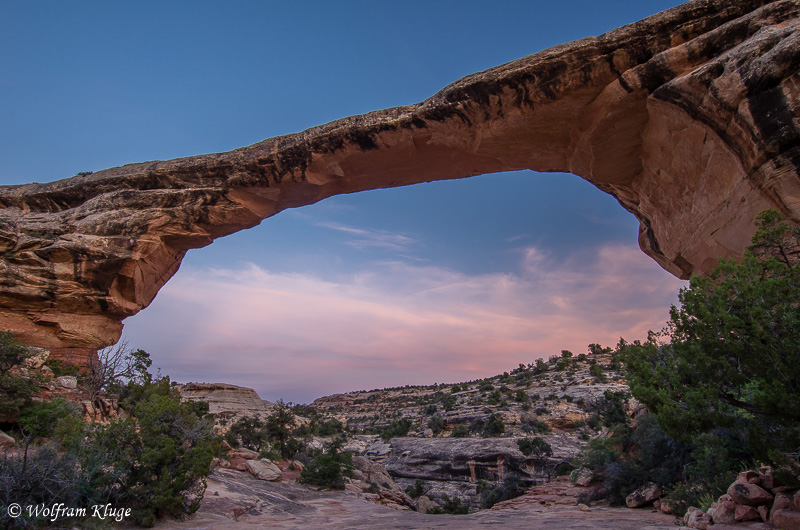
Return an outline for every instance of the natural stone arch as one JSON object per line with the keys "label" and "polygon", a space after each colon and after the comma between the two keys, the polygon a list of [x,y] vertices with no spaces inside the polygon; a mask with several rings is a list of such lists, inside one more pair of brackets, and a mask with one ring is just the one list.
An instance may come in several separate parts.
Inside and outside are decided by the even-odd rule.
{"label": "natural stone arch", "polygon": [[614,197],[640,220],[640,247],[668,271],[681,277],[708,272],[719,257],[740,257],[753,231],[752,221],[758,211],[775,206],[796,223],[800,217],[798,67],[800,60],[798,0],[728,2],[697,0],[603,35],[565,44],[459,80],[423,102],[345,119],[229,152],[165,161],[134,164],[50,183],[0,187],[0,269],[0,328],[13,330],[30,343],[51,348],[96,347],[116,342],[122,329],[121,320],[146,307],[177,269],[186,251],[208,245],[213,239],[250,227],[284,209],[306,205],[337,194],[520,169],[575,173]]}

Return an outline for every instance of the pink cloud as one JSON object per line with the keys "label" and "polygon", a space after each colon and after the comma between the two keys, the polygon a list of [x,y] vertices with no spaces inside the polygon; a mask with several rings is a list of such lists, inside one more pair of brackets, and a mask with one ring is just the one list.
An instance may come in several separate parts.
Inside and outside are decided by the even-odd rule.
{"label": "pink cloud", "polygon": [[462,381],[492,375],[568,349],[581,354],[592,341],[613,346],[621,335],[628,339],[643,338],[648,330],[663,327],[669,305],[675,302],[678,288],[685,284],[665,272],[633,246],[607,246],[596,252],[577,253],[564,263],[555,263],[532,246],[522,252],[520,273],[471,275],[441,268],[396,262],[379,263],[344,280],[331,281],[309,275],[272,273],[253,264],[241,269],[184,269],[166,286],[151,307],[126,322],[126,334],[131,344],[146,349],[165,372],[182,381],[218,381],[253,387],[266,399],[305,401],[334,392],[409,384]]}

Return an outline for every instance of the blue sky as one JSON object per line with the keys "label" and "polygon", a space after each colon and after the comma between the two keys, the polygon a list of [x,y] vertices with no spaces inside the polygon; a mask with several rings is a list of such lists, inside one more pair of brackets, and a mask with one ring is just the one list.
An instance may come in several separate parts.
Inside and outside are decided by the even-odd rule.
{"label": "blue sky", "polygon": [[[305,401],[334,392],[393,385],[458,381],[491,375],[567,348],[581,352],[589,342],[612,343],[621,335],[633,339],[662,324],[681,284],[636,249],[637,222],[613,200],[573,175],[517,172],[329,198],[315,205],[278,214],[260,225],[189,253],[181,269],[148,309],[126,321],[125,336],[131,345],[149,350],[157,366],[180,381],[221,381],[253,387],[265,398]],[[0,11],[0,184],[44,182],[127,163],[225,151],[346,116],[423,100],[458,78],[573,39],[596,35],[678,4],[670,1],[458,2],[23,2],[1,0]]]}

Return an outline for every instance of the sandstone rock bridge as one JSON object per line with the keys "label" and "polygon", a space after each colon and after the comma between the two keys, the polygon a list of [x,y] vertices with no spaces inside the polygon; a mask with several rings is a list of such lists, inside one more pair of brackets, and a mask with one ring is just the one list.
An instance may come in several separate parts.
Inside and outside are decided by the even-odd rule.
{"label": "sandstone rock bridge", "polygon": [[307,205],[336,194],[519,169],[575,173],[614,197],[640,221],[639,246],[665,269],[680,277],[709,272],[718,257],[740,257],[753,232],[753,220],[758,211],[773,206],[794,222],[800,221],[800,74],[800,0],[696,0],[605,34],[561,45],[461,79],[421,103],[351,117],[225,153],[133,164],[48,183],[0,187],[0,329],[11,329],[27,342],[59,351],[96,348],[116,342],[122,330],[122,320],[146,307],[178,268],[187,250],[206,246],[214,239],[253,226],[284,209]]}

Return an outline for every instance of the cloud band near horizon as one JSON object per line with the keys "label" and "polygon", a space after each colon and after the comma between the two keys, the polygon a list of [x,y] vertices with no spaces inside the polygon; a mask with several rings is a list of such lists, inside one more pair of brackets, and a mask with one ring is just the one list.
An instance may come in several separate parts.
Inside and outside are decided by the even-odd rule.
{"label": "cloud band near horizon", "polygon": [[489,376],[559,353],[564,348],[581,354],[589,343],[615,345],[619,338],[644,338],[648,329],[662,328],[684,282],[669,275],[634,246],[616,244],[573,253],[568,258],[557,262],[535,247],[519,248],[519,269],[514,273],[470,275],[440,267],[412,265],[401,261],[384,261],[332,280],[319,275],[271,272],[252,263],[238,269],[184,268],[163,289],[151,307],[126,322],[125,335],[132,346],[150,351],[156,365],[178,381],[223,382],[255,388],[263,399],[305,402],[332,393],[410,384],[453,383]]}

